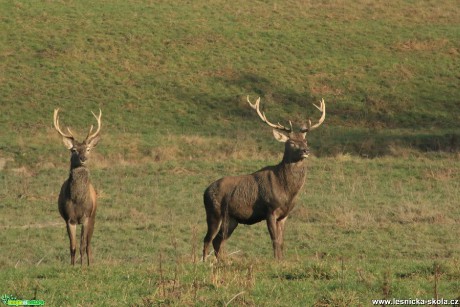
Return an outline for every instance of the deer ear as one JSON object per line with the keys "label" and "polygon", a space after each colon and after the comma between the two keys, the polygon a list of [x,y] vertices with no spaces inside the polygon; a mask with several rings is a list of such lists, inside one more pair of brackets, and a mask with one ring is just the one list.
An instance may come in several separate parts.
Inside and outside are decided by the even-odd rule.
{"label": "deer ear", "polygon": [[69,150],[74,146],[73,141],[71,138],[63,137],[63,142],[64,144]]}
{"label": "deer ear", "polygon": [[285,141],[289,140],[289,137],[288,136],[280,132],[275,129],[273,129],[273,134],[276,140],[280,142],[287,142]]}
{"label": "deer ear", "polygon": [[100,139],[100,136],[98,135],[96,136],[90,140],[88,144],[89,148],[91,148],[95,147],[98,143]]}

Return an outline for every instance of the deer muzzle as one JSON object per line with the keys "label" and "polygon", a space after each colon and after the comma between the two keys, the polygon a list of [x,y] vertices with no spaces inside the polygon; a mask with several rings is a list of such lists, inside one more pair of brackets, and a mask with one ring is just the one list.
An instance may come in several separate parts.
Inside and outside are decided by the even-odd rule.
{"label": "deer muzzle", "polygon": [[86,161],[87,161],[87,157],[83,156],[80,156],[79,159],[81,164],[84,165],[85,165]]}
{"label": "deer muzzle", "polygon": [[307,158],[308,157],[310,153],[309,149],[305,149],[303,150],[302,151],[301,157],[303,158]]}

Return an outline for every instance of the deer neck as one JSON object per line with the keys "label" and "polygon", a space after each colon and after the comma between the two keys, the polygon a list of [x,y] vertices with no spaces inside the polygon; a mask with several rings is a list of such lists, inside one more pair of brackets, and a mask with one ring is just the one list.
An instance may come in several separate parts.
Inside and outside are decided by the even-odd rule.
{"label": "deer neck", "polygon": [[69,185],[71,197],[72,201],[79,202],[86,201],[89,197],[89,187],[90,183],[89,176],[89,170],[83,166],[79,166],[70,170],[69,181]]}
{"label": "deer neck", "polygon": [[278,172],[277,172],[281,182],[285,184],[285,189],[295,194],[301,189],[305,181],[306,173],[306,169],[304,164],[304,160],[294,161],[287,161],[283,160],[277,167]]}

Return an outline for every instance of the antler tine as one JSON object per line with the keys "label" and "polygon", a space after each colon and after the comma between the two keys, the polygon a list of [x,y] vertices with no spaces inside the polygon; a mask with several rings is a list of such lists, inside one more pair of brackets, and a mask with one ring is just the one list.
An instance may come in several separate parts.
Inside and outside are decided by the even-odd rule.
{"label": "antler tine", "polygon": [[322,113],[324,104],[324,100],[323,98],[320,102],[320,106],[318,106],[313,103],[311,104],[313,105],[320,111],[321,111]]}
{"label": "antler tine", "polygon": [[87,135],[86,138],[87,139],[88,139],[93,129],[93,125],[91,125]]}
{"label": "antler tine", "polygon": [[59,121],[59,117],[58,112],[59,114],[59,108],[58,108],[54,110],[54,114],[53,119],[54,117],[54,126],[55,128],[61,136],[68,138],[73,139],[74,137],[70,129],[68,127],[67,129],[69,132],[69,134],[63,133],[61,129],[60,128]]}
{"label": "antler tine", "polygon": [[313,104],[318,110],[322,111],[322,115],[317,124],[314,125],[310,127],[310,130],[312,130],[318,127],[324,122],[326,114],[326,109],[324,99],[322,99],[321,102],[320,107],[319,107],[314,104]]}
{"label": "antler tine", "polygon": [[271,127],[275,129],[282,130],[289,132],[293,131],[292,130],[283,126],[278,122],[277,124],[274,124],[268,121],[264,112],[261,112],[259,106],[260,108],[260,96],[253,105],[249,99],[249,94],[247,97],[247,101],[252,108],[255,109],[261,120]]}
{"label": "antler tine", "polygon": [[68,129],[69,134],[73,136],[73,132],[71,131],[69,127],[66,127],[67,131]]}
{"label": "antler tine", "polygon": [[92,124],[89,130],[88,134],[86,138],[86,140],[90,140],[97,136],[98,135],[101,128],[101,120],[102,112],[100,108],[99,110],[99,116],[96,116],[91,110],[91,112],[96,119],[97,121],[98,127],[95,133],[91,134],[91,133],[93,129],[93,125]]}
{"label": "antler tine", "polygon": [[313,125],[311,124],[311,120],[308,120],[308,123],[307,128],[301,130],[301,132],[307,132],[317,128],[324,122],[326,114],[326,109],[324,100],[323,98],[320,102],[320,106],[318,106],[313,103],[312,103],[318,110],[322,112],[322,115],[317,124]]}

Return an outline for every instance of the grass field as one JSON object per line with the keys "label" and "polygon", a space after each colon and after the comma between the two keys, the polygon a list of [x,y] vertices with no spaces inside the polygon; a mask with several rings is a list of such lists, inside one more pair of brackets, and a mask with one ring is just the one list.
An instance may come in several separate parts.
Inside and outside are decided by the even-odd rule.
{"label": "grass field", "polygon": [[[460,299],[460,172],[459,5],[454,1],[257,1],[126,1],[0,1],[0,242],[0,295],[9,294],[21,299],[43,299],[48,306],[371,306],[373,299]],[[206,226],[202,192],[212,181],[223,176],[249,173],[280,161],[283,149],[246,103],[246,94],[253,99],[260,95],[269,120],[298,123],[319,116],[311,104],[324,97],[328,109],[325,124],[308,138],[314,155],[307,162],[307,181],[286,226],[284,261],[274,261],[266,223],[238,227],[228,242],[225,260],[219,263],[212,257],[201,263],[200,257]],[[93,120],[90,110],[102,109],[102,139],[91,158],[89,167],[100,201],[93,240],[94,267],[71,267],[65,225],[57,210],[57,195],[69,169],[69,155],[52,126],[52,114],[55,107],[61,107],[61,121],[82,136]]]}

